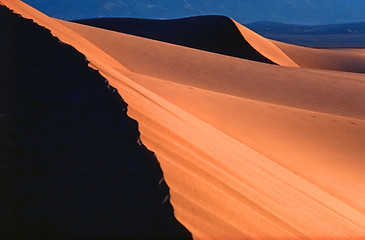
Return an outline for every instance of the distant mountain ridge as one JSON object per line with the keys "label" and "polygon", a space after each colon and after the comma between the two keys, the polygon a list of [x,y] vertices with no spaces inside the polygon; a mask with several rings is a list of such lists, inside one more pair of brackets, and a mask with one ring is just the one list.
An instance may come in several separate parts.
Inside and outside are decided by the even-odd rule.
{"label": "distant mountain ridge", "polygon": [[245,26],[265,37],[275,40],[303,46],[323,48],[365,48],[365,22],[360,22],[341,24],[317,25],[308,25],[286,24],[276,22],[264,21],[245,24]]}
{"label": "distant mountain ridge", "polygon": [[229,0],[225,1],[211,0],[175,0],[163,1],[159,0],[155,1],[147,0],[130,1],[124,0],[81,0],[77,1],[71,0],[23,0],[27,3],[51,16],[67,20],[74,19],[105,17],[131,17],[161,19],[168,19],[201,15],[224,15],[234,19],[241,23],[260,21],[266,20],[280,22],[302,24],[321,24],[365,21],[365,1],[361,0],[293,0],[289,1],[285,0]]}
{"label": "distant mountain ridge", "polygon": [[[138,36],[203,50],[257,61],[272,63],[271,61],[263,57],[252,48],[245,40],[233,24],[232,20],[224,16],[199,16],[185,18],[166,20],[159,20],[135,18],[98,18],[75,20],[74,22]],[[276,22],[263,21],[245,24],[245,26],[263,36],[270,39],[302,46],[324,48],[365,48],[365,22],[341,24],[319,25],[308,25],[286,24]]]}
{"label": "distant mountain ridge", "polygon": [[288,24],[276,22],[266,21],[261,21],[257,22],[245,24],[245,26],[261,34],[365,34],[365,22],[360,22],[340,24],[315,25],[308,25]]}

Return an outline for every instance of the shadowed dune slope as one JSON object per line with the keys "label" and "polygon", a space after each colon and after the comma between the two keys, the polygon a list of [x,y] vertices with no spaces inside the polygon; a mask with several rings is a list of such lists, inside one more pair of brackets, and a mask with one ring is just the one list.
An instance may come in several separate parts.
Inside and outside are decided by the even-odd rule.
{"label": "shadowed dune slope", "polygon": [[[145,19],[123,18],[104,18],[88,19],[73,21],[75,22],[101,28],[129,34],[193,48],[236,57],[267,63],[275,63],[281,65],[283,64],[296,66],[289,58],[285,58],[284,54],[274,45],[267,40],[264,44],[268,47],[265,49],[255,47],[262,43],[262,37],[258,35],[254,36],[250,33],[242,35],[235,22],[224,16],[198,16],[172,20],[157,20]],[[271,54],[267,55],[266,52],[267,50],[275,52],[276,56]],[[266,50],[265,52],[261,52],[261,50]]]}
{"label": "shadowed dune slope", "polygon": [[[195,239],[360,239],[365,236],[364,195],[363,153],[364,131],[364,75],[360,74],[283,67],[236,58],[78,24],[54,20],[15,0],[1,0],[21,14],[50,29],[53,34],[76,48],[86,56],[93,68],[97,69],[122,96],[128,104],[128,114],[138,120],[143,142],[156,153],[171,191],[171,202],[174,207],[176,217],[191,231]],[[341,181],[346,183],[337,185]]]}
{"label": "shadowed dune slope", "polygon": [[127,239],[131,238],[146,239],[191,239],[190,233],[174,218],[172,207],[168,201],[169,189],[164,181],[161,169],[154,154],[138,143],[139,135],[137,122],[128,117],[126,113],[127,105],[99,73],[89,68],[84,56],[68,45],[62,44],[45,29],[28,20],[22,18],[0,5],[0,63],[0,185],[1,192],[0,213],[0,231],[1,239],[67,239],[76,238]]}
{"label": "shadowed dune slope", "polygon": [[277,46],[288,56],[294,61],[301,67],[305,68],[324,69],[340,71],[354,72],[361,73],[365,73],[365,49],[317,49],[293,45],[272,40],[273,43]]}

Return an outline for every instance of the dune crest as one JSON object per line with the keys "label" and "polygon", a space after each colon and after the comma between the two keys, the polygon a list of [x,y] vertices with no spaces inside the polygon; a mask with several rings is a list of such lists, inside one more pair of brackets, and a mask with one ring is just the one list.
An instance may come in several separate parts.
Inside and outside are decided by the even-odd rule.
{"label": "dune crest", "polygon": [[[138,18],[102,18],[78,20],[74,22],[118,32],[165,42],[178,45],[240,58],[267,63],[276,63],[265,56],[252,45],[256,41],[253,38],[251,42],[248,42],[231,19],[227,17],[219,15],[208,15],[206,16],[199,16],[168,20],[136,19]],[[277,54],[279,51],[276,46],[269,42],[265,42],[267,48],[275,48]],[[262,38],[259,35],[254,38]]]}
{"label": "dune crest", "polygon": [[266,57],[280,66],[299,67],[295,62],[291,59],[279,48],[269,40],[265,38],[245,27],[238,23],[232,19],[231,19],[237,27],[238,29],[242,34],[242,35],[251,45],[254,48],[264,56]]}
{"label": "dune crest", "polygon": [[306,48],[292,45],[270,40],[261,36],[226,16],[210,15],[168,20],[139,19],[135,18],[98,18],[77,20],[73,22],[118,32],[151,39],[225,55],[267,63],[273,63],[284,66],[311,68],[364,73],[365,58],[363,53],[363,49],[344,49],[320,49]]}
{"label": "dune crest", "polygon": [[129,71],[124,67],[117,61],[106,54],[102,51],[98,47],[94,45],[89,41],[74,31],[66,27],[53,18],[51,18],[19,0],[1,0],[0,3],[1,3],[23,17],[32,20],[41,26],[45,27],[50,30],[53,35],[57,37],[63,42],[72,46],[82,53],[87,52],[94,52],[93,56],[86,56],[91,57],[95,56],[91,63],[97,63],[99,58],[104,60],[104,64],[108,64],[110,66],[117,66],[124,69],[122,70]]}
{"label": "dune crest", "polygon": [[[45,16],[17,1],[11,0],[1,0],[8,6],[24,16],[29,16],[36,22],[42,23],[56,35],[76,46],[122,96],[129,105],[128,114],[139,122],[142,142],[157,155],[171,192],[171,199],[177,219],[186,226],[196,239],[352,239],[362,239],[365,235],[365,218],[363,210],[364,175],[357,176],[357,187],[347,185],[351,190],[357,190],[359,195],[351,195],[353,191],[342,191],[338,188],[341,198],[321,185],[320,180],[298,173],[269,154],[259,151],[270,145],[260,146],[261,140],[267,140],[258,134],[263,127],[274,130],[273,141],[285,143],[281,149],[275,148],[275,154],[281,151],[287,154],[284,159],[298,167],[308,164],[308,169],[315,169],[318,158],[308,159],[298,159],[285,142],[289,142],[299,134],[304,143],[309,139],[315,145],[316,141],[325,143],[329,138],[349,129],[348,149],[342,149],[344,154],[351,151],[361,155],[361,144],[364,140],[364,95],[365,83],[363,75],[285,67],[255,62],[139,38],[108,31],[55,20]],[[231,129],[224,129],[220,124],[218,109],[223,109],[227,115],[246,115],[254,121],[263,114],[277,118],[275,122],[258,119],[253,132],[246,134],[244,128],[250,131],[249,119],[244,123],[238,118],[232,118],[236,125],[244,124],[241,136],[234,135]],[[294,64],[265,41],[257,45],[269,55],[280,53],[277,61],[289,65]],[[334,164],[322,165],[328,172],[335,168],[334,173],[340,173],[340,180],[350,177],[341,172],[342,165],[350,165],[345,158]],[[323,175],[318,176],[332,187],[336,187],[336,181]],[[329,131],[322,132],[322,123],[332,123]],[[201,104],[206,111],[198,114],[199,108],[192,106]],[[325,156],[327,149],[314,149]],[[312,150],[296,144],[305,153]],[[256,141],[258,148],[254,150],[249,144]],[[361,160],[357,170],[361,172],[364,168]],[[359,140],[359,145],[350,145],[353,140]],[[352,201],[342,197],[348,192]],[[244,139],[247,134],[258,139]],[[169,91],[161,93],[164,89],[157,88],[158,84]],[[303,130],[295,130],[299,126],[304,126]],[[281,124],[280,119],[290,119]],[[275,125],[282,127],[283,131],[277,129]],[[312,119],[322,117],[318,122]],[[332,134],[333,125],[337,130]]]}
{"label": "dune crest", "polygon": [[138,123],[127,116],[127,105],[113,87],[96,71],[89,67],[84,55],[71,46],[61,43],[48,30],[0,5],[0,27],[2,34],[0,41],[0,100],[1,104],[0,129],[0,178],[1,199],[0,234],[2,239],[149,239],[191,239],[191,235],[174,217],[172,206],[168,200],[169,190],[163,178],[162,171],[154,154],[139,142]]}

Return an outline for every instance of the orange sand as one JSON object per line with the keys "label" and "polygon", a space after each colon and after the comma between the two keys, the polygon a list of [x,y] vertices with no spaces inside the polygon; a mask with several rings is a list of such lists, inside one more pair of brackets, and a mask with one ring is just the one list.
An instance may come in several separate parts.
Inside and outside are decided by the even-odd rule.
{"label": "orange sand", "polygon": [[297,63],[300,67],[332,70],[352,72],[365,73],[365,49],[317,49],[305,47],[298,46],[271,40],[277,46],[288,56]]}
{"label": "orange sand", "polygon": [[296,62],[301,67],[300,60],[295,59],[278,44],[278,48],[259,36],[241,29],[242,33],[255,49],[282,66],[275,66],[206,52],[62,21],[50,18],[17,0],[0,0],[7,6],[23,16],[51,30],[53,34],[85,55],[92,67],[100,71],[117,90],[129,105],[128,114],[139,122],[142,140],[147,147],[156,153],[171,191],[171,201],[174,207],[176,217],[192,232],[195,239],[240,239],[244,238],[265,239],[359,239],[365,237],[365,110],[365,75],[332,71],[294,68]]}
{"label": "orange sand", "polygon": [[254,48],[264,56],[281,66],[285,66],[298,67],[298,65],[291,59],[279,48],[269,40],[261,36],[233,20],[232,20],[245,39],[245,40],[249,42],[253,48]]}

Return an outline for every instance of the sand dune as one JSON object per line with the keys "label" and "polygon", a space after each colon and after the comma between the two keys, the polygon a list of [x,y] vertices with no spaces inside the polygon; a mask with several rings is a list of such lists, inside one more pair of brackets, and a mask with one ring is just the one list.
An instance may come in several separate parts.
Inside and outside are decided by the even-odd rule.
{"label": "sand dune", "polygon": [[298,65],[284,53],[267,39],[259,35],[245,27],[233,20],[232,20],[239,30],[244,38],[250,43],[252,47],[262,54],[264,56],[281,66],[285,66],[298,67]]}
{"label": "sand dune", "polygon": [[356,49],[356,52],[349,49],[317,49],[301,47],[269,40],[264,38],[233,20],[223,16],[201,16],[172,20],[160,20],[125,18],[103,18],[79,20],[75,22],[110,30],[134,35],[184,46],[246,59],[264,62],[272,62],[282,66],[287,66],[311,68],[364,73],[365,60],[363,49]]}
{"label": "sand dune", "polygon": [[365,73],[365,49],[317,49],[298,46],[284,43],[276,41],[272,41],[275,45],[279,47],[282,51],[294,61],[301,67],[307,68],[324,69],[340,71],[354,72],[361,73]]}
{"label": "sand dune", "polygon": [[277,47],[268,40],[251,31],[228,17],[218,16],[201,16],[171,20],[156,20],[144,19],[122,18],[103,18],[79,20],[75,22],[96,27],[161,41],[198,49],[261,62],[270,63],[275,63],[279,65],[297,67],[297,65],[290,59]]}
{"label": "sand dune", "polygon": [[[296,68],[275,66],[221,55],[197,50],[124,34],[68,22],[60,21],[98,46],[105,52],[120,62],[131,71],[141,74],[188,85],[232,95],[294,107],[352,117],[364,117],[365,107],[362,102],[365,97],[363,89],[364,75],[343,73],[335,74],[324,71],[303,70]],[[332,74],[330,79],[327,74]],[[343,94],[345,92],[350,94]]]}
{"label": "sand dune", "polygon": [[[135,75],[131,77],[147,88],[152,90],[163,97],[225,133],[310,181],[314,182],[331,193],[357,208],[365,214],[365,206],[362,200],[365,196],[363,188],[364,176],[364,163],[362,159],[365,154],[364,143],[364,119],[351,118],[288,107],[220,93],[189,86]],[[343,174],[349,177],[342,178]]]}
{"label": "sand dune", "polygon": [[[83,53],[95,68],[114,86],[129,105],[128,114],[139,122],[142,140],[148,148],[155,152],[162,168],[171,193],[171,199],[177,219],[186,226],[196,239],[241,239],[245,238],[262,239],[359,239],[365,237],[364,193],[365,185],[364,173],[365,113],[365,76],[360,74],[277,66],[245,60],[95,28],[56,20],[48,17],[18,1],[1,0],[9,7],[22,15],[51,30],[53,34]],[[277,61],[290,62],[285,54],[277,55],[278,49],[251,33],[252,46],[258,44],[256,50],[271,56],[279,57]]]}
{"label": "sand dune", "polygon": [[14,13],[0,4],[0,27],[2,31],[0,39],[0,110],[0,170],[1,174],[0,183],[1,196],[0,207],[0,239],[132,239],[192,239],[191,234],[175,219],[172,206],[168,200],[169,190],[163,178],[163,173],[154,154],[139,142],[138,123],[126,115],[127,105],[120,96],[97,71],[89,68],[84,56],[72,47],[61,43],[46,29]]}

